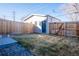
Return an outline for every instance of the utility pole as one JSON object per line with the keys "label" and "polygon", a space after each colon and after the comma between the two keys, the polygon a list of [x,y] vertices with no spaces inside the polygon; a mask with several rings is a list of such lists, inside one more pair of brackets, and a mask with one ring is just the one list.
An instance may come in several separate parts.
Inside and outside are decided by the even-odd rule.
{"label": "utility pole", "polygon": [[5,19],[5,14],[3,17],[4,21]]}
{"label": "utility pole", "polygon": [[13,11],[13,21],[15,21],[15,11]]}
{"label": "utility pole", "polygon": [[4,26],[3,29],[4,30],[3,34],[6,34],[6,29],[5,18],[5,14],[3,17],[3,20],[4,18],[3,23]]}
{"label": "utility pole", "polygon": [[12,25],[13,27],[14,25],[14,29],[12,26],[12,33],[13,32],[15,32],[15,15],[15,11],[13,11],[13,18]]}

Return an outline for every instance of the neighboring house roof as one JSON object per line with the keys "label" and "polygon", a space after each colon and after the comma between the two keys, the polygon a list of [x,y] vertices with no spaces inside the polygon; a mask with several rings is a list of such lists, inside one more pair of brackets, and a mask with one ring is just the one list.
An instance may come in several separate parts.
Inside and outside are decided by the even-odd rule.
{"label": "neighboring house roof", "polygon": [[[60,22],[62,21],[58,18],[48,15],[47,16],[52,18],[50,22],[52,22],[52,21],[54,22],[58,21],[56,22]],[[54,20],[55,21],[53,21],[53,20]]]}
{"label": "neighboring house roof", "polygon": [[30,15],[24,18],[24,22],[25,21],[34,16],[45,17],[46,17],[46,15],[34,14],[32,15]]}
{"label": "neighboring house roof", "polygon": [[25,17],[24,21],[28,20],[33,17],[35,16],[44,17],[51,17],[53,22],[53,19],[60,22],[61,20],[55,17],[48,15],[44,15],[36,14],[32,14],[34,15],[30,15],[26,17]]}

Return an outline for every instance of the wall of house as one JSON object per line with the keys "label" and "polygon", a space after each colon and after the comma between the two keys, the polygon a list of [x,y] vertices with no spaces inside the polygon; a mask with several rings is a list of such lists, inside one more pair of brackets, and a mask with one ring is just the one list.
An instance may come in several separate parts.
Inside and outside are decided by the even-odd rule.
{"label": "wall of house", "polygon": [[47,17],[38,16],[34,16],[25,21],[25,23],[31,23],[35,25],[34,32],[37,33],[42,33],[42,21],[46,20]]}

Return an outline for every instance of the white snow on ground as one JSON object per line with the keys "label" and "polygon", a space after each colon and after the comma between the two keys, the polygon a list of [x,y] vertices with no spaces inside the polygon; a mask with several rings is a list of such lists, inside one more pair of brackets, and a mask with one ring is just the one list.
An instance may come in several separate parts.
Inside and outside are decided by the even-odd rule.
{"label": "white snow on ground", "polygon": [[9,37],[5,36],[1,36],[0,39],[0,45],[10,44],[13,43],[18,42]]}
{"label": "white snow on ground", "polygon": [[17,41],[9,37],[5,36],[1,37],[3,36],[0,36],[0,56],[31,56],[32,55],[30,51],[27,49],[23,47],[19,44],[18,43]]}

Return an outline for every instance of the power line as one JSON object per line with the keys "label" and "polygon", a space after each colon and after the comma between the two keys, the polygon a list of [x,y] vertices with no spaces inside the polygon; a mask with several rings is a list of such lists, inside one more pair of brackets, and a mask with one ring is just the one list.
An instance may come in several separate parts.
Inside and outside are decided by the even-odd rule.
{"label": "power line", "polygon": [[[36,9],[33,10],[33,12],[39,11],[38,12],[42,10],[40,9],[44,9],[48,6],[44,7],[41,8],[41,5],[39,5],[40,8],[38,10]],[[32,11],[25,16],[20,19],[22,20],[26,17],[30,15],[32,12]],[[30,10],[30,9],[29,8],[29,10]],[[29,11],[28,10],[28,12],[29,12]]]}
{"label": "power line", "polygon": [[[79,12],[73,12],[71,13],[70,13],[59,15],[56,16],[63,16],[67,15],[78,14]],[[57,13],[59,12],[56,12],[54,9],[54,13]]]}

